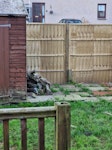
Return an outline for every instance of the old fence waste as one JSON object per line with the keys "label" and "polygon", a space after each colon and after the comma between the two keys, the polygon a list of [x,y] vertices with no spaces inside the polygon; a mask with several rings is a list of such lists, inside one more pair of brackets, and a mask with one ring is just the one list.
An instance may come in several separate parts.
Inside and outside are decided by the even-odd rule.
{"label": "old fence waste", "polygon": [[35,70],[31,71],[28,71],[27,74],[27,89],[28,95],[32,96],[33,97],[39,95],[51,95],[52,93],[50,89],[51,83],[45,78],[41,77],[41,75],[37,74],[35,71]]}

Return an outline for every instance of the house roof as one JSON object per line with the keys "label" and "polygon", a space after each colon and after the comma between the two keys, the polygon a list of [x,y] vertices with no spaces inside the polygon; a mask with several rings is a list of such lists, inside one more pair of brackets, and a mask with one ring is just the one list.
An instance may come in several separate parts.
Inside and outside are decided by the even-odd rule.
{"label": "house roof", "polygon": [[0,0],[0,16],[6,16],[10,15],[17,16],[26,16],[27,14],[24,4],[23,0]]}

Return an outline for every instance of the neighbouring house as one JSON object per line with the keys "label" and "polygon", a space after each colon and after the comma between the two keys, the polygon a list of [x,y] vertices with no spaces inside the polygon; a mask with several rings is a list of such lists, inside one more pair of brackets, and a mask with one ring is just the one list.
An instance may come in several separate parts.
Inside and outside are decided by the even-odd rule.
{"label": "neighbouring house", "polygon": [[29,15],[28,16],[27,20],[30,22],[34,22],[49,23],[57,23],[63,18],[73,18],[80,19],[84,22],[86,23],[99,24],[108,24],[112,23],[112,1],[110,0],[89,0],[55,0],[24,0],[25,5]]}
{"label": "neighbouring house", "polygon": [[24,93],[24,96],[26,93],[26,84],[27,86],[26,77],[26,16],[27,14],[26,9],[25,9],[23,0],[0,0],[0,97],[3,96],[10,96],[16,93],[20,93],[20,92]]}

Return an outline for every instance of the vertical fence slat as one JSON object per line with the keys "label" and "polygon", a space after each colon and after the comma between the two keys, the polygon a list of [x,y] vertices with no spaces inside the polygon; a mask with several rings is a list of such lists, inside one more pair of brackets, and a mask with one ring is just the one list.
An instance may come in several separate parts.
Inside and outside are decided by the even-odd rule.
{"label": "vertical fence slat", "polygon": [[70,105],[67,103],[61,103],[57,102],[56,105],[56,150],[70,150]]}
{"label": "vertical fence slat", "polygon": [[3,129],[4,143],[4,150],[9,150],[9,120],[3,120]]}
{"label": "vertical fence slat", "polygon": [[70,43],[69,36],[69,24],[66,24],[66,36],[65,40],[66,38],[65,43],[65,72],[66,70],[65,78],[66,80],[64,81],[68,81],[67,82],[71,80],[70,71],[70,55],[69,57],[70,51],[70,45],[69,41]]}
{"label": "vertical fence slat", "polygon": [[27,120],[25,119],[21,119],[21,142],[22,150],[27,150]]}
{"label": "vertical fence slat", "polygon": [[45,150],[45,136],[44,133],[45,135],[44,130],[44,118],[39,118],[38,120],[39,134],[39,150]]}

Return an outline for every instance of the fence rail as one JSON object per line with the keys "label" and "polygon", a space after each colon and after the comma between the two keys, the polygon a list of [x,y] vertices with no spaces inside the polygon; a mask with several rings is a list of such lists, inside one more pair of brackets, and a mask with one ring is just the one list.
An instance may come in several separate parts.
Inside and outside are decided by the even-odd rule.
{"label": "fence rail", "polygon": [[63,24],[27,24],[27,69],[31,70],[35,70],[43,76],[47,78],[51,83],[57,83],[61,84],[67,82],[65,81],[71,80],[77,82],[112,82],[112,46],[112,35],[111,31],[112,29],[112,25],[106,24],[102,25],[94,24],[83,24],[79,25]]}
{"label": "fence rail", "polygon": [[4,109],[0,109],[0,120],[4,121],[3,122],[3,132],[4,142],[3,140],[4,146],[4,150],[8,150],[10,149],[9,140],[9,121],[13,119],[19,119],[21,123],[21,144],[22,150],[27,150],[27,119],[32,118],[38,118],[38,127],[39,131],[38,135],[39,139],[38,145],[39,145],[37,149],[40,150],[45,150],[45,135],[44,131],[45,125],[44,119],[50,117],[54,117],[56,121],[55,122],[56,131],[55,135],[56,135],[55,141],[56,145],[56,150],[70,150],[70,105],[67,103],[61,103],[57,102],[56,104],[55,102],[55,106],[45,107],[41,107],[23,108],[18,108]]}

